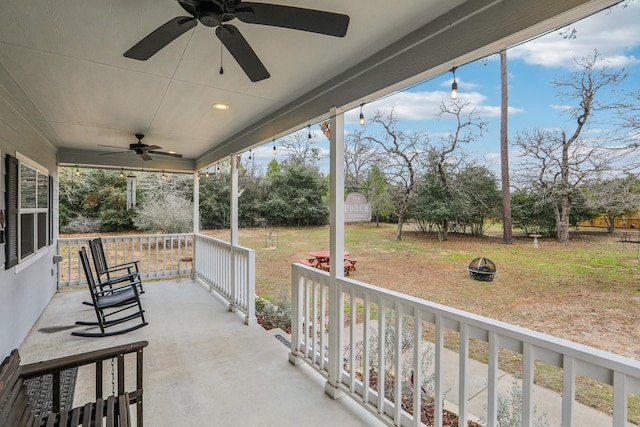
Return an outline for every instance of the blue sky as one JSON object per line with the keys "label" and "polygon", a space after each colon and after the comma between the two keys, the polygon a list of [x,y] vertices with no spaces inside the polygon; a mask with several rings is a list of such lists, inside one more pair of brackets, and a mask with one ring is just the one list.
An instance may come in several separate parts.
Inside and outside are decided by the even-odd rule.
{"label": "blue sky", "polygon": [[[591,57],[596,49],[602,59],[611,67],[623,68],[630,74],[624,87],[636,90],[640,88],[640,0],[629,0],[625,4],[596,14],[572,25],[569,29],[555,31],[507,50],[509,82],[509,136],[512,141],[519,130],[541,128],[563,128],[574,130],[568,119],[550,81],[568,76],[575,64],[574,58]],[[499,167],[500,95],[500,61],[497,54],[475,62],[458,66],[456,73],[460,99],[471,102],[481,113],[481,119],[488,124],[483,138],[463,148],[469,155]],[[392,108],[400,121],[400,127],[407,130],[424,131],[434,135],[454,128],[450,120],[438,120],[436,112],[442,100],[449,100],[453,75],[449,72],[391,96],[365,105],[363,109],[365,117],[374,115],[377,109],[388,111]],[[255,161],[267,163],[273,158],[272,145],[254,151]],[[359,108],[345,113],[345,126],[347,131],[358,126]],[[324,150],[328,150],[328,143],[317,126],[312,126],[312,132],[318,136],[319,146]],[[564,37],[568,31],[575,30],[575,38]],[[284,153],[280,153],[275,157],[279,160],[284,159]],[[320,168],[325,169],[325,161]]]}

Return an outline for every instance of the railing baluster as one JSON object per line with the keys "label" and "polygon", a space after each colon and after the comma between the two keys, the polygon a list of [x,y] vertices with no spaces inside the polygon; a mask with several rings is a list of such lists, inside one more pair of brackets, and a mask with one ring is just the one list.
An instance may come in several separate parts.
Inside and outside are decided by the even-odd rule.
{"label": "railing baluster", "polygon": [[535,353],[532,345],[526,342],[523,347],[523,358],[522,363],[523,367],[522,386],[522,426],[532,426],[533,424],[534,408],[533,397],[535,366]]}
{"label": "railing baluster", "polygon": [[384,307],[384,300],[380,299],[379,302],[379,313],[378,336],[378,355],[377,378],[377,391],[378,393],[377,410],[379,414],[383,414],[385,405],[384,401],[385,379],[386,366],[384,347],[384,343],[386,342],[385,335],[386,314]]}
{"label": "railing baluster", "polygon": [[[413,427],[419,427],[421,424],[422,390],[423,375],[422,368],[422,356],[423,352],[422,345],[422,313],[419,309],[414,312],[413,357]],[[465,424],[458,424],[462,426],[467,425]]]}
{"label": "railing baluster", "polygon": [[444,405],[444,392],[445,392],[443,383],[444,379],[443,371],[444,357],[444,319],[439,313],[435,318],[435,341],[434,345],[435,349],[435,360],[434,365],[435,373],[434,412],[434,425],[437,427],[441,427],[443,423],[442,413]]}
{"label": "railing baluster", "polygon": [[468,384],[469,360],[469,326],[463,322],[460,326],[459,341],[459,372],[458,389],[459,425],[462,426],[467,426],[468,422]]}
{"label": "railing baluster", "polygon": [[613,379],[613,405],[614,409],[613,416],[613,427],[625,427],[627,420],[627,414],[628,410],[627,403],[627,377],[622,373],[618,372],[614,372]]}
{"label": "railing baluster", "polygon": [[573,422],[574,414],[574,404],[576,392],[576,370],[574,358],[564,354],[563,361],[563,382],[562,405],[562,426],[567,427],[571,427],[575,424]]}
{"label": "railing baluster", "polygon": [[394,421],[396,425],[400,425],[402,393],[402,343],[403,339],[402,316],[400,301],[396,300],[394,307],[395,316],[394,319],[394,326],[395,330],[394,335],[394,370]]}

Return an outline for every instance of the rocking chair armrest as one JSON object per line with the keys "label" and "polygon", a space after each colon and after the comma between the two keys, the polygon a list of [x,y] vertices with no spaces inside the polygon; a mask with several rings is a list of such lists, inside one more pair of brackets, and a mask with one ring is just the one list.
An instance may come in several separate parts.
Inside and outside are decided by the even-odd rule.
{"label": "rocking chair armrest", "polygon": [[115,265],[108,267],[107,271],[111,273],[112,272],[122,270],[131,270],[131,268],[135,268],[136,273],[138,270],[138,262],[140,261],[130,261],[132,262],[128,262]]}
{"label": "rocking chair armrest", "polygon": [[55,359],[27,364],[22,366],[21,378],[27,379],[37,377],[48,373],[59,372],[68,369],[98,362],[111,359],[119,355],[137,352],[141,350],[149,344],[146,340],[132,343],[116,346],[94,351],[67,356]]}
{"label": "rocking chair armrest", "polygon": [[130,281],[132,282],[127,282],[121,285],[112,287],[107,289],[104,289],[95,293],[96,295],[101,296],[118,294],[120,293],[130,291],[132,288],[137,297],[138,293],[138,287],[142,283],[139,281]]}

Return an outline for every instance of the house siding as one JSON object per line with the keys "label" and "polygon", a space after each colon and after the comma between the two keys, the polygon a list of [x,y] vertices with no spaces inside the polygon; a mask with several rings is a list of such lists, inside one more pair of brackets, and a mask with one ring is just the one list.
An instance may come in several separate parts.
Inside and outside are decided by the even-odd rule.
{"label": "house siding", "polygon": [[56,160],[57,152],[53,144],[43,138],[36,125],[24,118],[30,116],[15,105],[0,85],[0,165],[0,209],[5,210],[5,176],[6,172],[5,161],[6,155],[16,156],[17,151],[47,168],[53,179],[53,220],[54,232],[52,245],[35,255],[31,261],[6,269],[4,244],[0,244],[0,360],[7,356],[12,349],[19,347],[56,291],[57,276],[53,259],[57,250],[58,176]]}

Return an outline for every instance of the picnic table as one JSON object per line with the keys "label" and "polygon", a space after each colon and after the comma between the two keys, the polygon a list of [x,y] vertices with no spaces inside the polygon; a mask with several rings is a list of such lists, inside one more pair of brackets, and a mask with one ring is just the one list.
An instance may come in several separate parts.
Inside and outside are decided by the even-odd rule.
{"label": "picnic table", "polygon": [[[326,250],[320,251],[314,251],[309,253],[310,258],[306,260],[302,260],[301,263],[317,268],[321,269],[325,271],[330,271],[330,251]],[[345,275],[350,275],[348,274],[355,270],[355,265],[357,260],[349,258],[349,251],[344,251],[344,269]]]}

